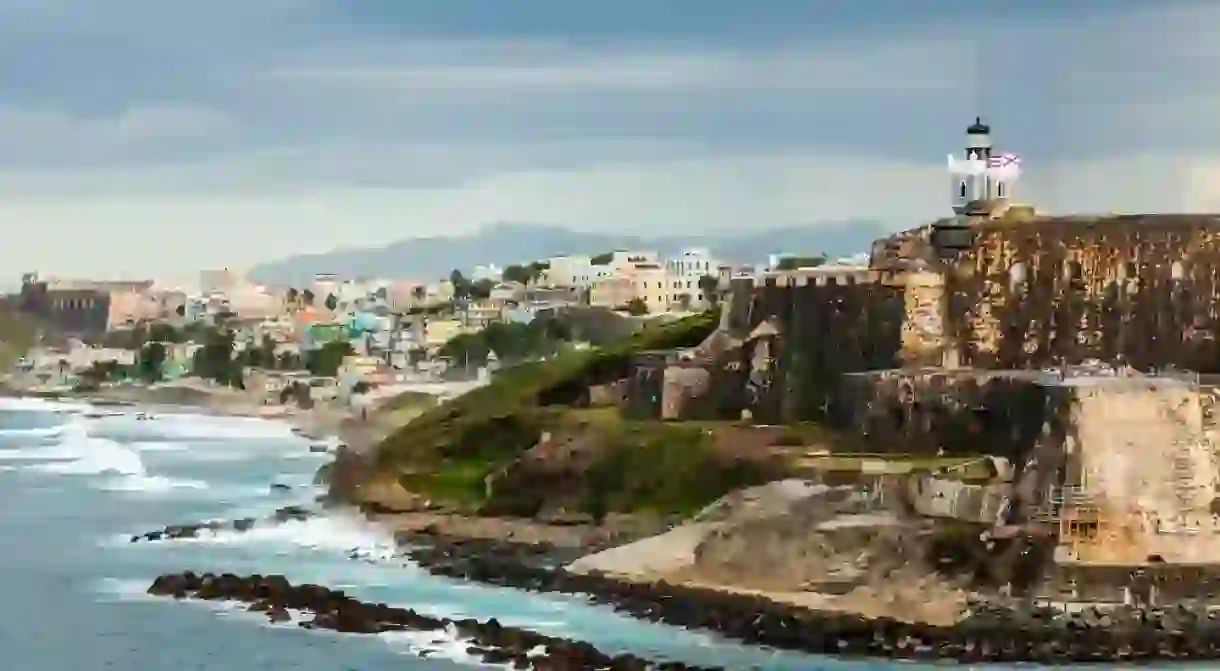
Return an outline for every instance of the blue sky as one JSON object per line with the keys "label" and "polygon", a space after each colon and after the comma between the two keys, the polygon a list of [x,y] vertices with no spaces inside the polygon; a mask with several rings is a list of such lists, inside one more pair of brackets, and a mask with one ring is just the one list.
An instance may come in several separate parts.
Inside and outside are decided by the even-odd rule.
{"label": "blue sky", "polygon": [[765,0],[622,0],[598,3],[551,0],[215,0],[199,3],[135,0],[8,0],[0,4],[0,217],[7,242],[0,247],[0,268],[72,275],[179,277],[206,266],[241,266],[294,253],[471,230],[495,220],[558,223],[577,229],[676,233],[880,218],[898,228],[944,214],[949,192],[944,156],[961,145],[963,128],[979,113],[992,123],[998,144],[1022,155],[1027,166],[1019,197],[1049,211],[1215,210],[1220,203],[1220,45],[1220,7],[1212,3],[1099,0],[962,3],[937,0]]}

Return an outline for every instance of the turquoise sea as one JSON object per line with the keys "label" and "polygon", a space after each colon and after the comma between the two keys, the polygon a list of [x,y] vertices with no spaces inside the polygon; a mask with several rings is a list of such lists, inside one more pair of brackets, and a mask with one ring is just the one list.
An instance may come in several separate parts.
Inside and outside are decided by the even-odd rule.
{"label": "turquoise sea", "polygon": [[[172,669],[176,671],[439,669],[474,667],[461,642],[438,634],[367,637],[309,631],[290,625],[269,626],[263,617],[223,605],[153,599],[143,591],[159,573],[189,569],[249,573],[283,573],[293,582],[306,581],[342,588],[360,597],[404,605],[432,614],[499,619],[506,623],[588,641],[601,648],[731,667],[804,670],[910,668],[915,665],[841,661],[745,647],[722,641],[709,634],[636,621],[570,597],[532,594],[437,578],[390,556],[391,538],[357,520],[340,514],[244,533],[224,532],[198,539],[131,545],[129,536],[175,523],[266,515],[282,505],[311,502],[317,492],[310,482],[327,455],[309,452],[309,443],[280,422],[208,416],[167,409],[120,409],[19,399],[0,399],[0,598],[0,648],[13,671]],[[293,486],[290,493],[270,491],[273,481]],[[348,558],[357,549],[366,560]]]}

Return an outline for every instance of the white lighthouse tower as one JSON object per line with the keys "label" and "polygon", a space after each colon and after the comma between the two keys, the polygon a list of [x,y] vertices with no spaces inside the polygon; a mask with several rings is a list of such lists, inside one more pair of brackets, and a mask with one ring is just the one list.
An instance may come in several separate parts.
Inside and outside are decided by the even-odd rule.
{"label": "white lighthouse tower", "polygon": [[970,203],[981,201],[1006,201],[1011,198],[1013,189],[1020,175],[1020,160],[1016,155],[1005,153],[994,153],[990,136],[991,128],[976,117],[975,122],[967,128],[967,140],[964,159],[949,154],[948,165],[952,179],[952,201],[954,212],[960,215],[964,213]]}

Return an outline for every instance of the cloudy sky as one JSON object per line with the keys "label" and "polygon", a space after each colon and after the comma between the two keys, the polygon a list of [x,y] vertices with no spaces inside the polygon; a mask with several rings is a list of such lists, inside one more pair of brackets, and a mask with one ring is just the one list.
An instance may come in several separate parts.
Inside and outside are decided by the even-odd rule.
{"label": "cloudy sky", "polygon": [[1111,0],[948,1],[944,0],[613,0],[358,0],[3,0],[0,17],[0,271],[103,276],[182,276],[204,266],[243,266],[289,254],[465,231],[496,220],[559,223],[576,229],[675,232],[804,224],[867,216],[906,226],[947,211],[946,153],[960,148],[964,127],[979,113],[992,123],[998,145],[1021,154],[1027,167],[1019,196],[1048,211],[1220,210],[1220,3]]}

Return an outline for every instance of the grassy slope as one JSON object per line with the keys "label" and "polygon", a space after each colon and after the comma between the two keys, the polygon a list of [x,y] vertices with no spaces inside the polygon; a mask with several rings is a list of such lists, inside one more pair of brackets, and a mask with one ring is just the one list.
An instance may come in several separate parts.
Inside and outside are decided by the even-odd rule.
{"label": "grassy slope", "polygon": [[[376,448],[377,464],[384,468],[434,463],[439,458],[477,457],[489,453],[520,452],[520,441],[527,433],[531,444],[537,435],[542,405],[551,397],[561,398],[564,392],[616,379],[626,371],[631,357],[641,351],[698,345],[715,329],[719,318],[715,313],[709,312],[685,319],[644,329],[614,346],[569,352],[549,361],[518,366],[495,377],[491,383],[425,412],[391,435]],[[499,447],[507,441],[513,445]]]}
{"label": "grassy slope", "polygon": [[[409,490],[445,500],[476,506],[484,504],[484,476],[508,463],[535,444],[542,431],[561,427],[569,413],[561,404],[572,399],[589,385],[608,382],[624,376],[632,356],[640,351],[695,346],[716,329],[719,314],[708,312],[678,321],[650,326],[613,346],[566,353],[550,361],[519,366],[496,376],[490,384],[422,413],[378,444],[375,454],[376,477],[392,476]],[[639,507],[687,509],[693,497],[689,489],[708,471],[703,439],[687,439],[703,435],[702,430],[649,423],[614,422],[606,426],[618,448],[667,445],[662,453],[672,477],[659,484],[647,485],[629,497],[607,490],[615,486],[614,469],[637,469],[640,459],[655,467],[658,452],[642,458],[618,449],[612,451],[615,461],[600,465],[596,478],[606,484],[599,495],[613,510]],[[638,435],[640,425],[655,424],[648,436]]]}
{"label": "grassy slope", "polygon": [[37,328],[26,318],[11,311],[0,308],[0,369],[7,369],[31,347],[35,344]]}

